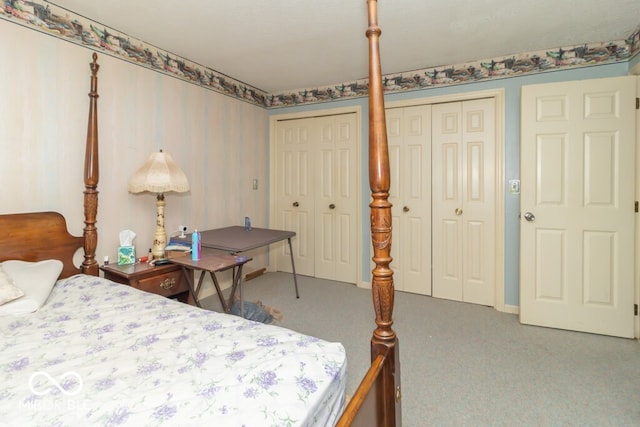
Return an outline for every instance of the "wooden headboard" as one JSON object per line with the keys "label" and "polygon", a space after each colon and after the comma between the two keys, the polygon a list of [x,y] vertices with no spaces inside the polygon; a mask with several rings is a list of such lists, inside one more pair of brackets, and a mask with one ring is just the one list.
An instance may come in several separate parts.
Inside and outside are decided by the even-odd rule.
{"label": "wooden headboard", "polygon": [[[73,236],[68,232],[65,219],[61,214],[54,212],[41,212],[0,215],[0,262],[11,259],[27,261],[38,261],[48,259],[59,259],[64,265],[60,278],[65,278],[81,272],[96,276],[98,275],[98,264],[95,258],[97,243],[97,231],[96,226],[98,194],[97,187],[99,175],[97,109],[97,74],[99,67],[96,53],[94,53],[90,65],[91,72],[90,101],[84,165],[84,228],[82,237]],[[84,260],[79,268],[74,265],[73,258],[79,248],[84,248]]]}

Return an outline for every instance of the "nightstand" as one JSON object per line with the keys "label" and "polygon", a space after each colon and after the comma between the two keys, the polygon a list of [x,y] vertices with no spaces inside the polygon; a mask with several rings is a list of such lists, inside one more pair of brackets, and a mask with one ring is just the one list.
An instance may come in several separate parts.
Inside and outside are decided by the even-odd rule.
{"label": "nightstand", "polygon": [[[106,279],[119,283],[131,286],[141,290],[181,301],[181,302],[193,304],[193,299],[190,295],[188,283],[184,275],[180,265],[172,264],[153,266],[146,263],[135,263],[137,264],[125,265],[110,264],[99,267],[103,272]],[[193,272],[186,273],[193,276]]]}

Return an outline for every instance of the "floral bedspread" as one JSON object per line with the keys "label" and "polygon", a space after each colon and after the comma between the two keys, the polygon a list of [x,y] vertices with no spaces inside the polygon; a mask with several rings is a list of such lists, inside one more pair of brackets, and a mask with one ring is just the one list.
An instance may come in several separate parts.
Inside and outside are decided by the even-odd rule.
{"label": "floral bedspread", "polygon": [[275,326],[252,322],[238,317],[200,309],[91,276],[79,275],[57,283],[44,307],[35,313],[20,317],[0,317],[0,425],[17,426],[114,426],[119,425],[142,426],[318,426],[333,425],[343,407],[346,378],[346,355],[341,343],[331,343]]}

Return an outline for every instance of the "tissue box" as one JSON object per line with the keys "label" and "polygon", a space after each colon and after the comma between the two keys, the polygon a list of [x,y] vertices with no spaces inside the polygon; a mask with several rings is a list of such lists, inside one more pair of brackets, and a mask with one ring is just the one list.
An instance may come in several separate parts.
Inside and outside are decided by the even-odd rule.
{"label": "tissue box", "polygon": [[127,265],[136,263],[136,251],[134,246],[119,246],[118,251],[117,258],[118,260],[117,265]]}

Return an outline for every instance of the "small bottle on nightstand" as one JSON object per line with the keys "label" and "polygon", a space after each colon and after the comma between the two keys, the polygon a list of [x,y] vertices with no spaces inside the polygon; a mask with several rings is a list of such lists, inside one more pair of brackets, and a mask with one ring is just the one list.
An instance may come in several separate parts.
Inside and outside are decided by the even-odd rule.
{"label": "small bottle on nightstand", "polygon": [[191,250],[192,260],[195,261],[200,260],[201,256],[201,246],[200,233],[199,233],[196,228],[192,234],[192,252]]}

